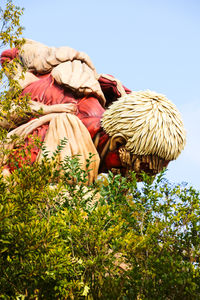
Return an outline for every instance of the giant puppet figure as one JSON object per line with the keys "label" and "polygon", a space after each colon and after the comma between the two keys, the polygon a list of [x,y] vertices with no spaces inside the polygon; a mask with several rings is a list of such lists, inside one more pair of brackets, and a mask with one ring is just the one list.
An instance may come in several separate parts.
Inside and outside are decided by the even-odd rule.
{"label": "giant puppet figure", "polygon": [[[123,86],[120,81],[110,75],[98,74],[93,64],[88,56],[69,47],[48,47],[40,43],[31,40],[27,40],[20,51],[16,48],[4,51],[1,56],[1,62],[10,61],[17,56],[20,60],[19,71],[15,76],[22,88],[22,95],[29,94],[31,98],[31,108],[33,112],[41,110],[41,114],[37,118],[32,116],[25,122],[17,120],[13,129],[9,132],[8,137],[15,134],[25,138],[25,146],[31,142],[31,135],[36,135],[43,140],[50,157],[56,149],[62,139],[66,138],[68,142],[60,153],[61,161],[66,155],[70,156],[79,155],[82,169],[86,169],[86,160],[91,152],[94,156],[90,167],[89,182],[93,181],[98,173],[116,170],[126,176],[128,170],[134,170],[138,176],[143,171],[151,175],[157,174],[172,160],[176,159],[185,146],[185,130],[179,113],[174,104],[164,96],[148,90],[139,92],[131,91]],[[41,149],[34,146],[31,150],[31,163],[41,160],[43,154]],[[26,68],[24,79],[20,78],[22,66]],[[8,161],[5,167],[8,171],[13,171]],[[0,125],[6,127],[6,120],[2,120]]]}

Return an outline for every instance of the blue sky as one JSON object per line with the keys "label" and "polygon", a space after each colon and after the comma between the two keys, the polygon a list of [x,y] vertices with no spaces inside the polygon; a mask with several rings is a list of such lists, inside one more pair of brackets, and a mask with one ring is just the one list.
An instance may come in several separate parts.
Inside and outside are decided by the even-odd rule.
{"label": "blue sky", "polygon": [[141,90],[150,89],[166,95],[170,100],[176,104],[182,115],[187,133],[187,144],[185,149],[176,161],[170,163],[167,174],[169,180],[178,183],[184,181],[200,189],[200,88],[200,1],[196,0],[120,0],[75,0],[47,0],[36,0],[32,1],[18,0],[14,2],[25,9],[22,23],[25,28],[24,37],[39,41],[50,46],[69,46],[87,53],[90,57],[99,73],[109,73],[121,80],[123,84],[132,90]]}

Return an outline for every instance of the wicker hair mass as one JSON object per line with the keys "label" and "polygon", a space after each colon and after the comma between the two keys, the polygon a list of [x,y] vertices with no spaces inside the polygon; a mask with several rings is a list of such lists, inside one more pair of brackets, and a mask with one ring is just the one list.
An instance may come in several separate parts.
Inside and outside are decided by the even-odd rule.
{"label": "wicker hair mass", "polygon": [[126,150],[138,155],[155,155],[166,160],[172,160],[176,159],[183,149],[186,141],[186,134],[180,114],[175,105],[163,95],[149,90],[145,91],[133,92],[122,97],[111,105],[104,113],[102,121],[102,125],[107,134],[113,136],[119,133],[123,135],[127,141],[125,146]]}

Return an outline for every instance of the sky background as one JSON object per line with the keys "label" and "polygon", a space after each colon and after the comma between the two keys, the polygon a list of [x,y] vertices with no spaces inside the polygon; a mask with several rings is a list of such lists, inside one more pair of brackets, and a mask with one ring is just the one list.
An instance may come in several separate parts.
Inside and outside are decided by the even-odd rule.
{"label": "sky background", "polygon": [[13,0],[15,4],[25,8],[24,15],[20,21],[25,28],[23,36],[43,43],[49,46],[68,46],[87,53],[93,61],[98,73],[106,73],[111,74],[122,81],[125,86],[134,91],[149,89],[166,95],[177,107],[181,113],[187,133],[187,145],[177,160],[170,163],[166,178],[175,183],[186,182],[200,190],[200,69],[200,0],[194,0],[94,0],[32,0]]}

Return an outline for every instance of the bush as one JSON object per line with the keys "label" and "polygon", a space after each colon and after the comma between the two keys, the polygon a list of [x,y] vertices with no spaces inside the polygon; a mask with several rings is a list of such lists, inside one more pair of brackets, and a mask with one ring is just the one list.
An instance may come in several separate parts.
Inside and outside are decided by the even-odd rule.
{"label": "bush", "polygon": [[[86,188],[87,174],[79,168],[78,158],[66,159],[60,167],[56,167],[56,154],[51,162],[46,157],[41,164],[27,165],[15,170],[7,180],[0,178],[0,262],[1,266],[0,277],[0,299],[180,299],[200,299],[199,258],[200,232],[199,193],[191,187],[169,184],[162,173],[153,181],[147,176],[143,174],[144,184],[137,184],[134,172],[128,180],[119,175],[115,176],[111,173],[100,182]],[[95,201],[97,189],[100,195]],[[70,180],[71,184],[66,183]]]}

